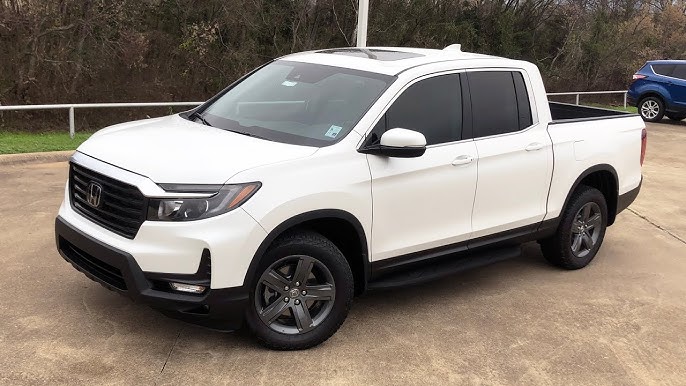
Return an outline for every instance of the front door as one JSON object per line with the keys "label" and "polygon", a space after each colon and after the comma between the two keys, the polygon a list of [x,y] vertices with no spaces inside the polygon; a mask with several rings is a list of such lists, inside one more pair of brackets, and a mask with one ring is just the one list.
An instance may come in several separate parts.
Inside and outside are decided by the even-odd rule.
{"label": "front door", "polygon": [[401,128],[415,130],[424,134],[427,140],[427,152],[420,157],[407,159],[369,155],[368,159],[372,178],[373,215],[372,236],[372,260],[376,261],[465,241],[469,239],[471,232],[471,215],[477,180],[476,159],[477,155],[474,141],[462,139],[462,97],[459,74],[448,74],[421,79],[412,84],[402,92],[376,126],[371,137],[378,138],[386,129]]}

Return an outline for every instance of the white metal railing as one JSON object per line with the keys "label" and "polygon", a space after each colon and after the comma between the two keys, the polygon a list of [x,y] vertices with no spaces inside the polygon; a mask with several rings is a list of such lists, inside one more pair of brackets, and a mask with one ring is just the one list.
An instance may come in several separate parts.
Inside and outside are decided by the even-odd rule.
{"label": "white metal railing", "polygon": [[[115,108],[148,107],[166,107],[185,106],[192,107],[200,105],[205,102],[145,102],[143,103],[95,103],[73,104],[32,105],[10,105],[6,106],[0,105],[0,111],[40,110],[64,109],[68,110],[69,118],[69,133],[73,139],[75,132],[75,109]],[[548,93],[547,96],[576,96],[576,104],[580,105],[580,95],[609,94],[623,94],[625,110],[627,106],[627,91],[623,90],[621,91],[605,91],[583,92],[574,92]]]}
{"label": "white metal railing", "polygon": [[31,105],[22,105],[6,106],[0,105],[0,111],[38,110],[43,110],[64,109],[69,110],[69,123],[70,137],[73,138],[75,133],[75,109],[82,109],[109,108],[151,107],[162,107],[185,106],[198,106],[204,102],[147,102],[145,103],[96,103],[74,104]]}
{"label": "white metal railing", "polygon": [[548,93],[547,96],[570,96],[575,95],[576,99],[575,104],[578,105],[580,104],[580,95],[608,94],[623,94],[623,105],[625,110],[627,107],[627,96],[628,90],[619,90],[617,91],[605,91],[583,92],[574,92],[552,93]]}

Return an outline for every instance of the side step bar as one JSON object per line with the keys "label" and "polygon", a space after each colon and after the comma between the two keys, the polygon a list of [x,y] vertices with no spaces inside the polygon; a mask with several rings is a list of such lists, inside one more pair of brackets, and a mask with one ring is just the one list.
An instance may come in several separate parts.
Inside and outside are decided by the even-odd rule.
{"label": "side step bar", "polygon": [[445,258],[440,261],[434,261],[422,266],[399,272],[389,274],[369,283],[367,289],[374,290],[387,289],[415,285],[427,282],[468,270],[496,263],[502,261],[517,257],[521,255],[521,246],[511,246],[502,248]]}

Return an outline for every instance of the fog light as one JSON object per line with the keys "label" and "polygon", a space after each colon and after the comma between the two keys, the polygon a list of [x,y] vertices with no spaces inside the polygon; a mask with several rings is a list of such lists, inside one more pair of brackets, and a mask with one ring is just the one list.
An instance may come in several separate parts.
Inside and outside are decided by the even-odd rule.
{"label": "fog light", "polygon": [[183,292],[187,293],[200,294],[204,292],[206,288],[205,286],[187,284],[183,283],[177,283],[171,282],[170,285],[171,289],[176,291]]}

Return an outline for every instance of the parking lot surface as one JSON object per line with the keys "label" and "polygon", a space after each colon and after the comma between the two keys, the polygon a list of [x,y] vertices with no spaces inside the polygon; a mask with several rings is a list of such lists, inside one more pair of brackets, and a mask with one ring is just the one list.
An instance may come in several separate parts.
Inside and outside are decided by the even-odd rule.
{"label": "parking lot surface", "polygon": [[526,244],[522,257],[427,284],[399,290],[371,293],[357,299],[347,320],[337,334],[318,348],[299,352],[276,352],[263,349],[244,331],[228,334],[201,329],[166,317],[101,287],[72,268],[54,249],[53,223],[67,176],[67,163],[0,166],[0,213],[2,220],[0,239],[0,384],[336,384],[614,384],[619,385],[684,384],[686,377],[686,159],[686,124],[665,124],[649,124],[648,154],[644,169],[643,189],[637,201],[608,230],[602,250],[589,267],[578,271],[562,271],[546,264],[536,244]]}

